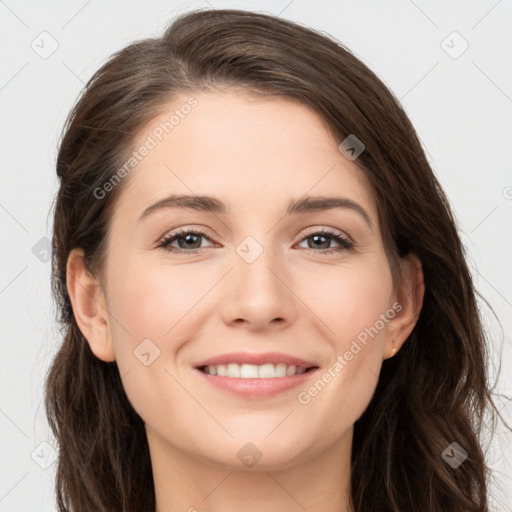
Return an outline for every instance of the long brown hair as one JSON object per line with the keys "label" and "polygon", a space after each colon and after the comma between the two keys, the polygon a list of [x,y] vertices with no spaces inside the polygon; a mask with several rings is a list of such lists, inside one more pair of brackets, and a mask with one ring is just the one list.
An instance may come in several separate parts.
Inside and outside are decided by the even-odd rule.
{"label": "long brown hair", "polygon": [[[72,248],[83,247],[90,272],[101,272],[109,221],[124,182],[99,199],[97,193],[122,165],[138,133],[179,92],[234,87],[257,94],[295,98],[315,111],[340,142],[353,133],[366,147],[355,162],[371,181],[377,202],[384,243],[392,268],[410,251],[422,261],[425,287],[423,306],[415,328],[399,353],[383,364],[377,388],[369,406],[355,424],[352,454],[351,499],[356,512],[452,512],[487,511],[487,470],[479,436],[485,411],[493,406],[486,371],[486,343],[476,303],[476,294],[456,225],[447,200],[427,160],[417,135],[398,101],[373,72],[334,38],[270,15],[238,10],[203,10],[186,13],[172,23],[162,37],[136,41],[114,55],[93,75],[67,120],[56,161],[60,183],[54,214],[52,283],[64,339],[47,376],[45,404],[47,416],[59,446],[56,486],[59,511],[155,511],[155,498],[149,451],[143,421],[128,402],[116,364],[96,359],[77,326],[66,287],[66,262]],[[465,449],[469,456],[456,470],[444,461],[441,454],[454,440]]]}

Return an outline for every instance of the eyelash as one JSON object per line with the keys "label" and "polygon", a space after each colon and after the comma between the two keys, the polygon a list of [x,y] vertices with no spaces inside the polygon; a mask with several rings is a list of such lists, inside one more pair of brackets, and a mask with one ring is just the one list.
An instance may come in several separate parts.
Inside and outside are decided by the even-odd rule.
{"label": "eyelash", "polygon": [[[327,228],[321,230],[312,232],[301,239],[301,242],[315,235],[319,235],[326,236],[339,243],[341,247],[319,250],[309,248],[305,248],[306,251],[318,254],[327,254],[340,253],[344,251],[353,249],[355,245],[351,240],[340,235],[336,232]],[[164,238],[158,246],[169,252],[193,254],[200,252],[202,248],[189,250],[179,248],[171,247],[170,244],[179,239],[184,237],[189,234],[198,235],[211,241],[207,234],[199,229],[183,229],[170,234]]]}

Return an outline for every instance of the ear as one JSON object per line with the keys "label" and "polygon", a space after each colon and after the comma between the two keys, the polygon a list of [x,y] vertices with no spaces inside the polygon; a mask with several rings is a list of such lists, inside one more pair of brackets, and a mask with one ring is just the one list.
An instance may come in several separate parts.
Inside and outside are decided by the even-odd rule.
{"label": "ear", "polygon": [[411,253],[401,260],[400,265],[402,280],[398,290],[395,291],[395,303],[393,308],[396,314],[387,324],[387,336],[383,356],[383,360],[392,357],[399,350],[412,331],[418,319],[423,304],[424,290],[424,279],[421,262],[415,254]]}
{"label": "ear", "polygon": [[115,355],[110,331],[108,311],[105,296],[100,284],[89,272],[86,266],[83,249],[76,248],[71,251],[67,261],[66,274],[67,288],[76,322],[80,330],[89,344],[94,355],[105,362],[115,361]]}

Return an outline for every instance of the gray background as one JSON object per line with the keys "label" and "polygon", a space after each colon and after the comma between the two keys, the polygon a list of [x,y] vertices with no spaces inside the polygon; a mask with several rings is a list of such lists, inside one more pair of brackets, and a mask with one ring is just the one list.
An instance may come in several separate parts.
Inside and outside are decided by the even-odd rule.
{"label": "gray background", "polygon": [[[1,364],[0,373],[0,512],[55,510],[53,495],[55,449],[43,411],[42,390],[45,373],[60,341],[50,293],[48,239],[51,235],[51,219],[48,215],[57,187],[54,169],[56,150],[64,120],[84,83],[110,54],[136,39],[160,34],[174,16],[195,7],[235,7],[273,13],[329,33],[345,44],[388,85],[403,104],[419,134],[434,169],[446,191],[457,217],[477,288],[496,312],[496,319],[482,300],[482,312],[493,339],[491,371],[502,361],[501,376],[495,391],[512,396],[512,280],[510,271],[512,203],[512,166],[510,157],[512,125],[512,0],[429,2],[404,0],[378,2],[360,1],[316,1],[294,0],[234,2],[207,1],[185,2],[157,0],[135,1],[64,0],[49,2],[0,0],[0,168],[1,176],[0,199],[1,246],[0,287]],[[487,451],[489,465],[494,469],[493,510],[512,511],[512,437],[501,428]],[[509,422],[512,418],[510,400],[497,398],[498,405]]]}

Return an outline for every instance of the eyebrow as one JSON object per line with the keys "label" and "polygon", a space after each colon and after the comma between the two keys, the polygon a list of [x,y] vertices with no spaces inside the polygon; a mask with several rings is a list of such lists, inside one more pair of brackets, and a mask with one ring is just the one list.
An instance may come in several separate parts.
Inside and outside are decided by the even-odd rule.
{"label": "eyebrow", "polygon": [[[177,208],[188,209],[210,213],[221,214],[229,214],[229,207],[223,202],[213,196],[197,195],[171,195],[156,202],[145,209],[139,218],[139,222],[152,213],[159,210],[167,208]],[[372,230],[373,226],[369,216],[365,209],[358,203],[350,199],[337,196],[308,196],[295,200],[291,200],[288,205],[286,211],[286,215],[294,215],[338,208],[349,209],[358,213],[365,221]]]}

